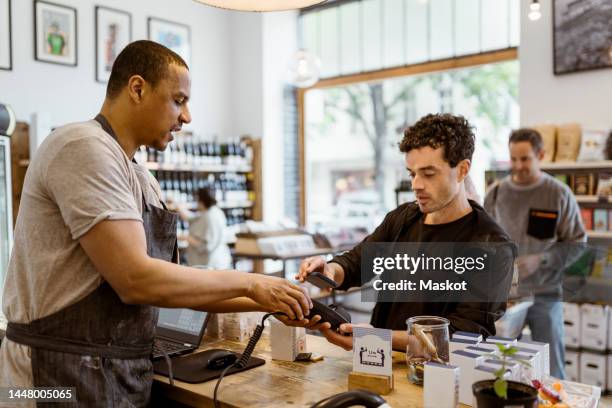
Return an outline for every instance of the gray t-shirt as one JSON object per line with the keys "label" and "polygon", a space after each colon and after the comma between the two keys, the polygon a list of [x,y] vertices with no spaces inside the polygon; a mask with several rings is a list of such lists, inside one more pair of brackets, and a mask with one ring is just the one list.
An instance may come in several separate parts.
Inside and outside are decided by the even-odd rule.
{"label": "gray t-shirt", "polygon": [[487,212],[502,226],[517,245],[519,255],[532,254],[541,254],[540,264],[536,273],[521,280],[519,291],[524,295],[552,296],[555,300],[562,294],[563,271],[579,257],[585,247],[581,243],[586,242],[586,235],[577,201],[569,187],[546,173],[542,173],[537,182],[528,186],[514,184],[509,176],[503,179],[496,185],[491,188],[485,198],[484,206]]}
{"label": "gray t-shirt", "polygon": [[[586,242],[586,233],[582,221],[578,204],[572,192],[568,186],[546,173],[542,173],[537,182],[528,186],[517,185],[512,181],[510,176],[504,178],[491,188],[485,197],[484,206],[486,210],[506,231],[512,240],[518,244],[520,254],[542,252],[548,249],[556,242]],[[546,238],[539,238],[528,234],[528,228],[530,211],[534,209],[555,212],[558,216],[553,234]]]}
{"label": "gray t-shirt", "polygon": [[[50,315],[82,299],[98,287],[103,279],[80,245],[79,239],[102,220],[142,220],[142,198],[152,205],[160,206],[161,193],[157,182],[146,168],[130,161],[118,143],[102,129],[98,122],[92,120],[60,127],[48,136],[37,151],[27,172],[15,231],[14,244],[6,279],[3,298],[3,311],[10,322],[26,323]],[[32,386],[30,348],[6,339],[0,347],[0,386]]]}

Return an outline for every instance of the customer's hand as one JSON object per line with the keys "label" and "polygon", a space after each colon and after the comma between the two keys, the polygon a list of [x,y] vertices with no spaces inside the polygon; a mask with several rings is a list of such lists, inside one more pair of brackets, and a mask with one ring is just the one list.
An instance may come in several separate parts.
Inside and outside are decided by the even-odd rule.
{"label": "customer's hand", "polygon": [[321,322],[321,315],[316,315],[309,319],[296,320],[292,320],[287,317],[283,315],[279,315],[275,317],[288,326],[299,327],[303,327],[310,330],[317,330],[328,329],[332,327],[328,322]]}
{"label": "customer's hand", "polygon": [[424,358],[429,361],[432,357],[431,353],[430,353],[419,339],[414,335],[408,335],[407,340],[407,346],[406,350],[407,354],[411,357],[417,357]]}
{"label": "customer's hand", "polygon": [[352,336],[354,327],[374,327],[368,324],[355,324],[345,323],[341,325],[337,331],[330,328],[329,323],[325,323],[327,327],[322,327],[320,331],[330,343],[334,344],[348,351],[352,350],[353,346],[353,338]]}
{"label": "customer's hand", "polygon": [[[308,275],[314,272],[318,272],[335,281],[335,274],[333,268],[327,263],[323,257],[311,257],[303,260],[300,266],[299,273],[295,277],[295,279],[301,282],[304,282]],[[331,289],[324,289],[327,291],[331,291]]]}
{"label": "customer's hand", "polygon": [[286,314],[291,320],[304,320],[304,316],[308,315],[312,306],[312,302],[305,289],[291,283],[285,279],[258,274],[249,274],[250,282],[247,296],[259,304],[266,310],[270,312],[281,312]]}
{"label": "customer's hand", "polygon": [[541,263],[541,256],[538,254],[521,255],[515,260],[515,264],[517,268],[518,272],[519,278],[525,278],[531,275],[536,272],[539,268]]}

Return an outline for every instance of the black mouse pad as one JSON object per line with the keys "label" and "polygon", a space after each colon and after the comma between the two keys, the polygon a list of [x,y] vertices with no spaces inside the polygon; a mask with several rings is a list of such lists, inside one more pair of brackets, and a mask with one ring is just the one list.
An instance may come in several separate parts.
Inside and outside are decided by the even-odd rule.
{"label": "black mouse pad", "polygon": [[[202,352],[171,358],[174,379],[189,383],[200,383],[212,380],[219,377],[223,369],[215,370],[206,369],[207,355],[206,350]],[[245,368],[232,368],[224,375],[227,376],[239,372],[248,370],[265,364],[265,360],[251,356]],[[168,367],[165,359],[160,359],[153,363],[155,373],[168,376]],[[240,359],[241,354],[236,353],[238,359]]]}

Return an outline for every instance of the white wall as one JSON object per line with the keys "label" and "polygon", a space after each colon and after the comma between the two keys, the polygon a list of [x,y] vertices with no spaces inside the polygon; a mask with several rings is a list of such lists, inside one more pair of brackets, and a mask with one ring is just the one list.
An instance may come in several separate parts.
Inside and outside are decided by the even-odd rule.
{"label": "white wall", "polygon": [[612,113],[610,99],[612,92],[612,69],[607,69],[554,76],[553,71],[553,25],[551,0],[541,0],[542,18],[537,21],[531,21],[527,17],[530,0],[521,0],[521,43],[519,51],[520,69],[520,96],[521,124],[526,126],[541,123],[557,123],[578,122],[588,127],[612,127]]}
{"label": "white wall", "polygon": [[264,121],[263,125],[265,137],[263,141],[264,169],[264,214],[265,220],[278,221],[284,217],[284,128],[283,122],[285,109],[283,95],[288,64],[297,47],[297,12],[280,12],[263,14],[263,81],[264,97],[263,102],[264,110],[263,115]]}
{"label": "white wall", "polygon": [[230,64],[231,66],[229,12],[199,4],[191,0],[153,1],[149,0],[63,0],[56,2],[77,8],[78,44],[78,67],[58,65],[35,61],[33,46],[34,39],[33,0],[12,0],[13,71],[0,71],[0,101],[12,105],[19,120],[30,121],[30,115],[34,112],[41,112],[47,115],[50,125],[59,125],[69,122],[85,120],[93,117],[98,111],[104,99],[106,84],[95,82],[94,11],[96,5],[110,7],[130,12],[132,16],[132,40],[145,39],[147,35],[147,18],[151,16],[184,23],[191,27],[192,43],[192,101],[190,105],[194,121],[188,128],[206,136],[216,133],[222,138],[230,137],[230,96],[228,91],[231,79]]}
{"label": "white wall", "polygon": [[283,117],[284,113],[283,92],[286,70],[289,59],[296,49],[297,43],[297,21],[296,12],[255,13],[246,13],[232,12],[230,17],[232,36],[232,54],[231,133],[236,135],[247,134],[262,138],[263,172],[264,185],[263,198],[264,221],[275,224],[284,217],[283,200]]}
{"label": "white wall", "polygon": [[231,38],[230,42],[231,70],[230,98],[231,110],[231,119],[230,128],[231,133],[237,136],[248,134],[256,138],[263,137],[263,54],[262,31],[263,18],[261,13],[243,12],[232,11],[230,15],[230,24]]}

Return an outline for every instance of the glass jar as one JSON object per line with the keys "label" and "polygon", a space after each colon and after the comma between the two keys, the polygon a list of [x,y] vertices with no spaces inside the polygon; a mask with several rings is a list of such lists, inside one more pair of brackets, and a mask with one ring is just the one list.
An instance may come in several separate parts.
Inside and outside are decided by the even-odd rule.
{"label": "glass jar", "polygon": [[433,361],[445,364],[449,362],[449,326],[450,322],[446,318],[434,316],[415,316],[406,320],[409,339],[406,354],[409,381],[416,384],[422,384],[424,373],[424,362]]}

